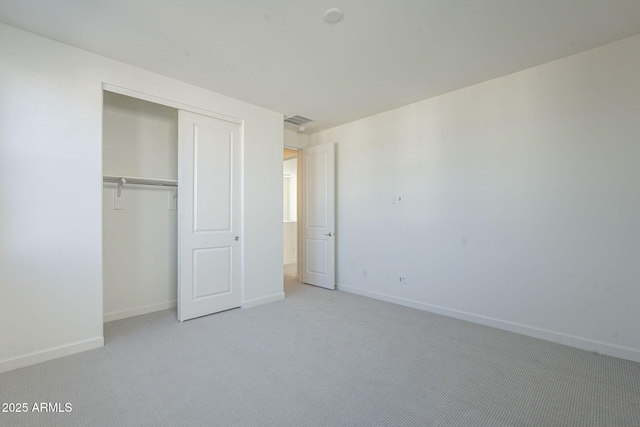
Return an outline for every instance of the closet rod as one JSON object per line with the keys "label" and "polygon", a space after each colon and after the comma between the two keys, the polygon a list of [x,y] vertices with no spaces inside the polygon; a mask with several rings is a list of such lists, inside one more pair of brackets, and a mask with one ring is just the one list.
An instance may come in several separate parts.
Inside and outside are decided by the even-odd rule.
{"label": "closet rod", "polygon": [[103,178],[103,182],[106,182],[120,184],[126,184],[149,185],[160,186],[177,187],[179,183],[175,180],[162,179],[148,178],[132,177],[122,176],[112,176],[104,175]]}

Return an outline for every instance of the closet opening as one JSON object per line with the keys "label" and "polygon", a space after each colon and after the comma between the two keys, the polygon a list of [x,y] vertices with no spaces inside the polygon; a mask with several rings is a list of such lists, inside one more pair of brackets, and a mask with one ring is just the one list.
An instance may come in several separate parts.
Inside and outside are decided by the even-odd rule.
{"label": "closet opening", "polygon": [[103,90],[103,205],[102,218],[103,240],[103,321],[107,322],[176,307],[178,275],[178,222],[177,197],[178,163],[178,109]]}

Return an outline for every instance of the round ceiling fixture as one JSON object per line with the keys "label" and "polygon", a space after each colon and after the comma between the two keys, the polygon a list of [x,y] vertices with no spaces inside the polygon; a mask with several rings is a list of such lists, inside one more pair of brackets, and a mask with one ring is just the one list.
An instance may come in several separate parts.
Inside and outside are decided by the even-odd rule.
{"label": "round ceiling fixture", "polygon": [[328,23],[333,24],[337,23],[342,20],[343,16],[343,11],[337,8],[331,8],[326,11],[324,15],[324,20]]}

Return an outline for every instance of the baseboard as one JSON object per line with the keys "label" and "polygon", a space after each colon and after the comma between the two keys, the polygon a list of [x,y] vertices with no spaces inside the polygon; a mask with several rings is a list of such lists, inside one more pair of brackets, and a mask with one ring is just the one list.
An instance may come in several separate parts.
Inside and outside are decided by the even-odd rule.
{"label": "baseboard", "polygon": [[585,350],[636,362],[640,362],[640,350],[632,348],[619,346],[582,337],[571,335],[489,317],[412,300],[341,284],[336,289],[343,291],[380,300],[405,306],[466,321],[541,339]]}
{"label": "baseboard", "polygon": [[297,259],[289,259],[284,261],[284,265],[296,264],[297,263]]}
{"label": "baseboard", "polygon": [[16,357],[0,360],[0,373],[32,365],[90,350],[104,346],[104,337],[96,337],[90,339],[52,348],[30,353],[24,354]]}
{"label": "baseboard", "polygon": [[284,299],[284,291],[276,294],[251,300],[247,300],[242,303],[242,308],[245,309],[250,308],[269,303]]}
{"label": "baseboard", "polygon": [[171,301],[160,303],[137,307],[129,309],[107,313],[103,314],[103,321],[104,323],[145,314],[168,309],[175,308],[177,303],[175,300]]}

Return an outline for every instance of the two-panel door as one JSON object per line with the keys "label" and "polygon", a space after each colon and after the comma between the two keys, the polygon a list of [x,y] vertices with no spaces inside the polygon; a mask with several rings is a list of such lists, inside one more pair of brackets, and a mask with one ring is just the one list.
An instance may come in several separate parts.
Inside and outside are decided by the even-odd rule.
{"label": "two-panel door", "polygon": [[303,194],[302,255],[302,282],[330,289],[335,289],[335,144],[331,143],[309,147],[303,151]]}
{"label": "two-panel door", "polygon": [[178,199],[180,209],[179,226],[178,319],[182,321],[241,306],[241,210],[241,126],[236,123],[180,110],[179,115],[179,181],[180,189]]}

